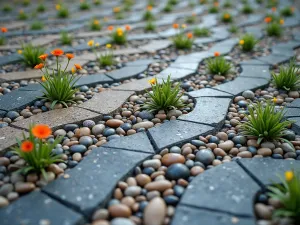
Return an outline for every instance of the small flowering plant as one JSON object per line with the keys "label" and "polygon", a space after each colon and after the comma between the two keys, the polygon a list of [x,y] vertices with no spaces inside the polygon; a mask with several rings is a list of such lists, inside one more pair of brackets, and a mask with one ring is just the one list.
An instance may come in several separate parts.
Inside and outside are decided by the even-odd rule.
{"label": "small flowering plant", "polygon": [[280,12],[281,15],[285,17],[289,17],[293,16],[294,12],[294,7],[288,6],[287,6],[283,8]]}
{"label": "small flowering plant", "polygon": [[68,8],[63,5],[57,4],[56,3],[55,7],[57,11],[57,17],[60,18],[65,18],[69,17],[69,12]]}
{"label": "small flowering plant", "polygon": [[252,34],[246,34],[240,39],[239,44],[241,47],[243,51],[248,52],[252,51],[253,50],[255,46],[258,42]]}
{"label": "small flowering plant", "polygon": [[93,19],[92,21],[91,19],[90,25],[90,29],[93,31],[98,31],[102,29],[102,25],[101,25],[99,20],[95,19]]}
{"label": "small flowering plant", "polygon": [[175,23],[174,25],[173,23],[173,28],[179,31],[177,33],[173,38],[173,42],[174,46],[178,49],[191,49],[193,45],[194,38],[192,33],[189,33],[185,34],[184,30],[186,27],[185,23],[180,26],[180,25]]}
{"label": "small flowering plant", "polygon": [[231,23],[233,20],[231,14],[227,12],[224,12],[221,17],[222,22],[227,23]]}
{"label": "small flowering plant", "polygon": [[282,19],[274,18],[270,16],[269,16],[264,19],[265,23],[267,23],[266,31],[269,37],[270,36],[280,37],[282,33],[282,27],[280,27],[284,24],[284,20]]}
{"label": "small flowering plant", "polygon": [[39,58],[39,56],[46,50],[42,47],[38,46],[34,46],[30,43],[28,44],[22,45],[21,55],[22,59],[25,64],[26,65],[32,68],[37,64],[41,62],[41,61]]}
{"label": "small flowering plant", "polygon": [[293,220],[295,224],[300,221],[300,173],[292,170],[285,172],[285,178],[281,177],[280,176],[281,184],[275,184],[271,186],[268,187],[269,190],[268,195],[270,198],[277,200],[281,203],[282,207],[278,208],[276,208],[273,212],[273,217],[277,218],[288,217]]}
{"label": "small flowering plant", "polygon": [[124,17],[123,13],[120,7],[114,7],[113,10],[114,16],[115,14],[116,19],[123,19]]}
{"label": "small flowering plant", "polygon": [[172,85],[171,79],[169,74],[167,81],[163,80],[162,83],[158,83],[156,78],[153,78],[149,80],[150,85],[151,83],[152,91],[148,93],[150,100],[145,103],[142,107],[144,109],[150,112],[156,112],[160,110],[164,110],[168,111],[169,110],[178,108],[182,108],[185,106],[181,99],[182,94],[184,93],[180,93],[180,83],[178,83],[174,88]]}
{"label": "small flowering plant", "polygon": [[18,19],[21,20],[27,20],[28,19],[28,15],[24,12],[25,11],[21,9],[19,12]]}
{"label": "small flowering plant", "polygon": [[146,11],[143,16],[143,19],[147,21],[152,20],[156,19],[155,18],[152,12],[153,7],[150,5],[148,5]]}
{"label": "small flowering plant", "polygon": [[131,29],[132,28],[128,25],[126,25],[124,31],[123,29],[119,27],[114,30],[114,27],[109,25],[108,30],[113,32],[111,34],[112,43],[118,44],[120,45],[124,45],[127,41],[127,35],[128,33]]}
{"label": "small flowering plant", "polygon": [[219,52],[215,52],[214,55],[216,57],[212,58],[206,60],[207,64],[208,70],[211,74],[216,75],[223,75],[223,76],[227,75],[231,68],[231,64],[224,59],[224,57],[220,56],[220,54]]}
{"label": "small flowering plant", "polygon": [[5,27],[1,27],[1,32],[2,34],[0,38],[0,45],[4,45],[6,40],[5,41],[4,33],[5,33],[9,30]]}
{"label": "small flowering plant", "polygon": [[218,13],[219,11],[219,2],[214,2],[213,4],[209,9],[209,13]]}
{"label": "small flowering plant", "polygon": [[[38,57],[42,60],[42,63],[36,65],[34,68],[42,71],[43,75],[42,80],[40,83],[44,89],[44,96],[40,97],[47,100],[51,102],[50,108],[53,109],[55,105],[60,103],[66,107],[70,104],[75,103],[74,99],[74,95],[76,91],[75,86],[76,83],[80,77],[73,76],[76,70],[80,70],[83,68],[79,64],[75,64],[71,71],[72,71],[71,76],[67,71],[67,69],[71,59],[75,56],[72,54],[68,53],[64,55],[64,51],[60,49],[55,49],[50,53],[56,57],[56,70],[53,69],[51,74],[49,70],[46,65],[46,60],[49,54],[43,54]],[[63,71],[59,63],[59,57],[66,57],[68,61]]]}
{"label": "small flowering plant", "polygon": [[115,62],[113,53],[112,46],[111,44],[106,44],[106,49],[108,50],[104,53],[98,56],[97,49],[100,45],[99,43],[95,43],[94,40],[90,40],[87,44],[91,47],[100,65],[100,66],[104,67],[107,66],[111,66],[116,63]]}
{"label": "small flowering plant", "polygon": [[85,0],[81,0],[80,5],[79,6],[80,10],[89,10],[90,8],[90,7],[89,3]]}
{"label": "small flowering plant", "polygon": [[51,152],[56,146],[56,145],[60,143],[63,137],[57,137],[54,142],[50,141],[46,142],[43,140],[47,138],[53,133],[48,125],[40,124],[36,125],[31,125],[29,129],[29,136],[27,139],[24,133],[23,136],[23,142],[17,139],[18,147],[13,148],[14,152],[26,161],[26,166],[20,169],[19,172],[24,173],[22,174],[27,174],[32,171],[40,173],[47,179],[47,174],[45,169],[51,164],[62,161],[61,155],[55,155]]}

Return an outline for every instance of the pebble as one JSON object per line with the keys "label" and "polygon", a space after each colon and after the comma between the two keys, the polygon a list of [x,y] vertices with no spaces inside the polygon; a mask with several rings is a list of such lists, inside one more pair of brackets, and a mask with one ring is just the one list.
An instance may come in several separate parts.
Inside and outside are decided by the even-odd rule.
{"label": "pebble", "polygon": [[122,204],[114,204],[116,205],[111,205],[108,209],[109,213],[111,217],[123,217],[127,218],[131,216],[132,213],[130,208],[126,205]]}
{"label": "pebble", "polygon": [[159,180],[157,181],[151,182],[147,184],[146,184],[144,188],[149,191],[158,191],[162,192],[172,187],[172,183],[170,181],[166,180]]}
{"label": "pebble", "polygon": [[133,223],[130,219],[122,218],[116,218],[111,221],[111,225],[135,225],[135,223]]}
{"label": "pebble", "polygon": [[185,163],[185,159],[183,155],[175,153],[168,153],[163,156],[161,161],[163,165],[168,166],[169,166],[176,163],[180,163],[184,164]]}
{"label": "pebble", "polygon": [[203,149],[203,150],[198,151],[196,155],[196,161],[202,162],[203,164],[208,165],[212,163],[212,162],[215,158],[215,157],[211,150],[207,149]]}
{"label": "pebble", "polygon": [[143,167],[151,167],[155,169],[158,169],[161,165],[161,161],[158,159],[150,159],[152,160],[147,160],[143,162]]}
{"label": "pebble", "polygon": [[35,189],[35,185],[33,183],[29,182],[17,182],[15,185],[15,191],[19,193],[26,193],[34,190]]}
{"label": "pebble", "polygon": [[0,208],[3,207],[7,206],[8,204],[9,206],[9,201],[5,198],[6,197],[0,196]]}
{"label": "pebble", "polygon": [[126,189],[124,193],[126,197],[127,196],[135,197],[141,194],[142,189],[140,188],[142,187],[136,186],[130,186],[127,188]]}
{"label": "pebble", "polygon": [[150,176],[149,176],[145,174],[138,174],[136,177],[137,184],[142,187],[144,187],[146,184],[151,182],[151,180]]}
{"label": "pebble", "polygon": [[142,122],[139,123],[135,124],[134,124],[132,128],[136,130],[142,128],[149,129],[153,127],[154,125],[154,123],[150,121],[146,121]]}
{"label": "pebble", "polygon": [[107,121],[106,120],[106,125],[112,128],[117,128],[121,126],[124,122],[122,120],[116,119],[111,119]]}
{"label": "pebble", "polygon": [[266,220],[270,220],[272,217],[272,209],[271,211],[270,207],[266,206],[266,205],[261,203],[257,203],[256,205],[255,203],[255,211],[259,218],[266,219]]}
{"label": "pebble", "polygon": [[189,177],[190,173],[189,169],[186,165],[179,163],[175,163],[168,167],[167,172],[166,170],[166,175],[167,179],[172,180],[177,180],[181,178],[183,179],[187,179]]}
{"label": "pebble", "polygon": [[260,148],[259,150],[258,148],[257,154],[260,155],[265,156],[263,157],[270,156],[272,155],[272,150],[268,148]]}
{"label": "pebble", "polygon": [[160,197],[156,197],[152,199],[146,207],[144,212],[143,221],[144,225],[161,225],[164,223],[164,219],[167,212],[167,209],[165,201],[161,198]]}
{"label": "pebble", "polygon": [[230,151],[234,146],[234,145],[233,141],[229,140],[227,141],[226,141],[222,143],[218,144],[218,147],[222,149],[227,152],[228,151]]}
{"label": "pebble", "polygon": [[99,135],[102,134],[105,128],[105,125],[101,124],[99,124],[95,125],[92,129],[92,133],[95,135]]}

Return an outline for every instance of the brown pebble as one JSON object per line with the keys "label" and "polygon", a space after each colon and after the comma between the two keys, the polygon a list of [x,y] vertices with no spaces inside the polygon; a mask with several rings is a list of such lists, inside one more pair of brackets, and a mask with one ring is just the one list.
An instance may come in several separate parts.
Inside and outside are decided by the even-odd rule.
{"label": "brown pebble", "polygon": [[107,209],[100,209],[96,210],[92,217],[93,220],[98,220],[102,219],[103,220],[108,219],[109,214]]}
{"label": "brown pebble", "polygon": [[192,167],[190,171],[192,176],[196,176],[204,171],[205,170],[201,167],[199,166],[195,166],[193,167]]}
{"label": "brown pebble", "polygon": [[170,188],[171,189],[168,189],[163,192],[163,196],[166,197],[164,196],[173,195],[174,194],[174,190]]}
{"label": "brown pebble", "polygon": [[260,148],[259,150],[258,148],[257,154],[260,155],[265,156],[263,157],[270,156],[272,155],[272,150],[268,148]]}
{"label": "brown pebble", "polygon": [[131,208],[135,202],[134,198],[130,196],[125,196],[127,197],[122,198],[121,203],[125,205],[126,205]]}
{"label": "brown pebble", "polygon": [[167,189],[172,187],[172,183],[170,181],[164,180],[161,180],[157,181],[151,182],[145,185],[145,189],[148,191],[152,191],[156,190],[162,192],[166,190]]}
{"label": "brown pebble", "polygon": [[125,182],[122,181],[118,182],[118,186],[121,190],[125,190],[128,186],[129,185]]}
{"label": "brown pebble", "polygon": [[248,151],[244,151],[239,153],[236,155],[242,158],[252,158],[252,153]]}
{"label": "brown pebble", "polygon": [[123,196],[123,194],[120,188],[116,188],[114,192],[114,198],[115,198],[119,200],[121,200]]}
{"label": "brown pebble", "polygon": [[116,119],[108,119],[110,120],[106,121],[106,125],[112,128],[117,128],[121,126],[124,122],[122,120]]}
{"label": "brown pebble", "polygon": [[136,176],[136,180],[138,185],[142,187],[144,187],[146,184],[151,182],[151,179],[148,175],[144,174],[140,174]]}
{"label": "brown pebble", "polygon": [[128,185],[129,186],[137,186],[137,183],[135,179],[136,178],[130,177],[128,178],[127,178],[126,182]]}
{"label": "brown pebble", "polygon": [[[180,163],[184,164],[185,163],[185,159],[183,155],[176,153],[169,153],[165,155],[164,155],[161,160],[163,165],[168,166],[169,166],[176,163]],[[189,149],[192,151],[190,147]]]}
{"label": "brown pebble", "polygon": [[146,207],[144,212],[144,216],[143,219],[144,225],[162,225],[164,221],[167,210],[165,202],[162,198],[158,197],[157,197],[153,199],[152,199]]}
{"label": "brown pebble", "polygon": [[131,210],[127,205],[121,204],[115,204],[117,205],[113,205],[108,208],[109,213],[111,217],[122,217],[129,218],[127,217],[131,216]]}
{"label": "brown pebble", "polygon": [[15,185],[15,191],[19,193],[26,193],[34,190],[35,188],[35,187],[34,183],[28,182],[17,182]]}
{"label": "brown pebble", "polygon": [[179,179],[177,182],[178,184],[184,187],[187,187],[189,183],[187,181],[183,179]]}
{"label": "brown pebble", "polygon": [[110,225],[110,224],[107,220],[103,220],[101,219],[99,220],[93,221],[92,225]]}

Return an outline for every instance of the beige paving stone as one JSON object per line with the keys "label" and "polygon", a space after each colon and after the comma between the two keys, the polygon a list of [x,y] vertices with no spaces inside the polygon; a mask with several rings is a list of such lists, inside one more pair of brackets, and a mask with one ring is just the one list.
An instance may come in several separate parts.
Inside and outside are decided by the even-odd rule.
{"label": "beige paving stone", "polygon": [[3,79],[8,81],[17,80],[27,79],[36,78],[41,78],[42,76],[42,74],[40,70],[26,70],[28,71],[14,72],[13,72],[5,74],[0,74],[0,79]]}
{"label": "beige paving stone", "polygon": [[11,146],[17,144],[16,138],[20,140],[24,139],[23,138],[23,131],[26,136],[28,135],[28,132],[8,126],[7,127],[1,128],[0,131],[0,156],[4,154]]}

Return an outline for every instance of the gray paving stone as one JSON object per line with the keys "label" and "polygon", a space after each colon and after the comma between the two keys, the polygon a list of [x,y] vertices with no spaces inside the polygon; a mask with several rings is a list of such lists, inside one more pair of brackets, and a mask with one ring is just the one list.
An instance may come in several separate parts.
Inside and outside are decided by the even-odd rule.
{"label": "gray paving stone", "polygon": [[292,130],[297,134],[300,135],[300,117],[292,117],[290,118],[287,119],[295,122],[293,124],[292,126]]}
{"label": "gray paving stone", "polygon": [[233,47],[238,43],[238,39],[236,38],[230,38],[232,39],[227,39],[227,40],[216,43],[213,47],[209,49],[209,52],[213,53],[215,52],[219,52],[221,54],[227,54],[232,51]]}
{"label": "gray paving stone", "polygon": [[17,54],[13,54],[6,56],[4,56],[0,57],[0,64],[1,66],[7,64],[13,63],[17,62],[22,60],[21,59],[20,55],[16,53]]}
{"label": "gray paving stone", "polygon": [[284,109],[285,115],[286,118],[293,117],[300,117],[300,109],[298,108],[286,108]]}
{"label": "gray paving stone", "polygon": [[199,63],[206,59],[214,56],[214,54],[213,52],[205,51],[203,52],[198,52],[187,55],[183,55],[178,57],[175,61],[175,63],[179,64],[182,63]]}
{"label": "gray paving stone", "polygon": [[[244,225],[255,225],[255,219],[253,218],[237,217],[226,213],[218,212],[211,210],[199,209],[184,205],[178,205],[176,208],[175,214],[172,220],[171,225],[181,225],[185,224],[192,225],[197,225],[201,224],[206,225],[204,224],[211,225],[233,225],[237,224]],[[238,222],[235,222],[234,218],[238,220]],[[225,211],[228,207],[224,207]]]}
{"label": "gray paving stone", "polygon": [[154,33],[144,33],[140,34],[128,35],[127,41],[128,39],[128,41],[137,40],[141,40],[154,39],[158,39],[159,37],[159,35]]}
{"label": "gray paving stone", "polygon": [[83,76],[76,82],[75,86],[78,87],[84,85],[92,86],[96,86],[96,84],[111,83],[113,83],[113,79],[104,74],[94,74],[92,75]]}
{"label": "gray paving stone", "polygon": [[261,187],[235,162],[231,162],[217,166],[204,172],[204,173],[194,178],[180,200],[181,204],[186,204],[192,206],[218,211],[226,211],[237,216],[244,216],[253,217],[253,197]]}
{"label": "gray paving stone", "polygon": [[178,33],[178,30],[173,28],[171,28],[164,31],[160,32],[159,31],[159,36],[163,38],[166,38],[174,36]]}
{"label": "gray paving stone", "polygon": [[222,84],[215,87],[213,88],[215,89],[230,93],[233,95],[237,95],[241,93],[246,90],[252,90],[263,87],[268,84],[268,81],[264,79],[259,79],[245,78],[239,77],[233,80],[233,81]]}
{"label": "gray paving stone", "polygon": [[147,135],[146,132],[141,132],[128,136],[126,136],[116,139],[113,140],[104,145],[101,146],[104,147],[109,147],[114,148],[125,149],[129,150],[147,152],[145,153],[153,154],[155,153],[153,148]]}
{"label": "gray paving stone", "polygon": [[272,46],[271,50],[273,54],[284,55],[291,57],[295,54],[294,53],[293,49],[298,47],[300,46],[300,42],[298,41],[289,41],[285,43],[280,43],[273,46]]}
{"label": "gray paving stone", "polygon": [[[163,148],[175,145],[179,145],[200,135],[205,135],[214,131],[214,128],[210,126],[195,123],[183,121],[175,120],[171,120],[173,121],[166,122],[161,125],[162,126],[150,128],[148,131],[150,133],[151,137],[157,148],[158,149],[163,149]],[[161,134],[168,134],[167,136]]]}
{"label": "gray paving stone", "polygon": [[52,110],[38,114],[35,115],[29,118],[25,119],[12,123],[12,125],[25,129],[28,129],[30,124],[34,123],[37,124],[48,124],[53,130],[63,127],[65,124],[74,123],[78,124],[85,120],[90,119],[100,120],[102,116],[99,114],[82,108],[76,107],[70,107],[68,108],[67,108]]}
{"label": "gray paving stone", "polygon": [[151,85],[149,83],[149,78],[142,78],[144,79],[140,79],[133,81],[135,82],[124,83],[118,86],[112,88],[113,90],[117,90],[130,91],[141,92],[150,88],[151,88]]}
{"label": "gray paving stone", "polygon": [[22,140],[23,136],[23,132],[27,137],[28,133],[27,132],[22,130],[18,129],[8,126],[7,126],[0,129],[0,156],[4,154],[8,148],[9,148],[14,145],[17,144],[16,139]]}
{"label": "gray paving stone", "polygon": [[211,33],[212,31],[213,33],[211,37],[212,39],[217,40],[222,40],[228,38],[230,34],[227,30],[228,29],[224,26],[219,26],[221,27],[214,27],[211,29]]}
{"label": "gray paving stone", "polygon": [[132,91],[113,91],[107,90],[109,91],[105,91],[98,93],[96,93],[93,97],[93,98],[88,101],[84,102],[84,103],[79,105],[79,107],[94,111],[95,112],[103,114],[111,114],[115,112],[134,92]]}
{"label": "gray paving stone", "polygon": [[44,89],[42,85],[37,83],[31,83],[26,86],[22,87],[17,90],[21,91],[43,91]]}
{"label": "gray paving stone", "polygon": [[43,92],[41,91],[25,91],[27,92],[15,90],[5,95],[2,95],[0,98],[0,109],[4,110],[9,111],[17,109],[22,109],[29,105],[37,99],[37,97],[39,97],[43,96]]}
{"label": "gray paving stone", "polygon": [[264,17],[264,15],[260,15],[254,14],[253,15],[249,15],[247,19],[237,24],[237,26],[241,27],[255,24],[260,22],[263,21]]}
{"label": "gray paving stone", "polygon": [[200,97],[210,97],[227,98],[233,98],[233,95],[230,94],[222,91],[217,90],[210,88],[202,88],[202,89],[190,92],[188,92],[189,95],[195,98]]}
{"label": "gray paving stone", "polygon": [[41,78],[42,76],[42,75],[41,71],[37,70],[26,70],[28,71],[12,72],[5,74],[0,74],[0,78],[6,80],[11,81],[27,79],[34,78]]}
{"label": "gray paving stone", "polygon": [[300,21],[295,18],[291,17],[292,18],[285,18],[285,23],[284,21],[283,27],[289,27],[298,26],[300,23],[298,22]]}
{"label": "gray paving stone", "polygon": [[157,51],[157,50],[164,49],[170,46],[173,43],[169,40],[153,40],[151,41],[147,44],[143,46],[140,46],[139,49],[141,49],[143,51],[149,52],[153,52],[153,53]]}
{"label": "gray paving stone", "polygon": [[195,73],[198,68],[199,63],[195,62],[187,62],[185,63],[181,62],[177,63],[176,61],[172,63],[169,66],[169,67],[174,68],[186,69],[195,71]]}
{"label": "gray paving stone", "polygon": [[253,35],[256,39],[260,39],[264,37],[262,36],[264,36],[261,28],[257,27],[246,27],[245,30],[246,33],[249,33]]}
{"label": "gray paving stone", "polygon": [[287,105],[287,107],[291,107],[300,108],[300,98],[295,99],[292,103],[291,103]]}
{"label": "gray paving stone", "polygon": [[255,158],[251,159],[239,159],[239,163],[251,173],[256,178],[263,184],[266,185],[272,184],[274,182],[281,183],[281,182],[278,176],[284,177],[284,175],[285,171],[295,169],[296,171],[300,170],[300,161],[294,160],[293,161],[289,160],[275,160],[271,158]]}
{"label": "gray paving stone", "polygon": [[107,75],[115,80],[119,81],[134,77],[135,76],[145,71],[148,67],[148,65],[141,65],[139,66],[127,66],[115,71],[107,72],[106,75]]}
{"label": "gray paving stone", "polygon": [[243,65],[241,66],[242,70],[241,74],[238,76],[242,77],[259,78],[261,78],[269,80],[271,79],[271,75],[269,70],[269,66],[265,65],[261,66],[257,65],[258,66],[247,65]]}
{"label": "gray paving stone", "polygon": [[87,216],[90,217],[96,207],[101,206],[103,207],[109,199],[113,190],[117,184],[118,181],[122,179],[131,172],[132,169],[151,155],[149,154],[143,153],[110,148],[105,148],[101,147],[95,149],[87,156],[82,160],[78,166],[68,172],[70,176],[68,179],[60,178],[47,185],[43,190],[50,195],[74,207],[82,212]]}
{"label": "gray paving stone", "polygon": [[193,70],[180,68],[175,68],[169,67],[167,68],[159,73],[159,74],[155,76],[160,79],[164,79],[166,80],[170,74],[171,80],[173,80],[181,79],[189,75],[191,75],[195,73],[197,71]]}
{"label": "gray paving stone", "polygon": [[128,62],[127,61],[126,66],[132,67],[133,66],[143,66],[143,65],[147,66],[155,61],[152,59],[142,59],[141,60],[131,61],[133,62]]}
{"label": "gray paving stone", "polygon": [[83,216],[55,200],[51,198],[45,194],[38,191],[35,191],[11,203],[8,207],[0,209],[1,225],[17,225],[52,224],[68,225],[75,224],[84,224],[84,220]]}
{"label": "gray paving stone", "polygon": [[240,62],[240,65],[270,65],[270,63],[265,63],[267,62],[260,61],[256,59],[252,59],[248,60]]}
{"label": "gray paving stone", "polygon": [[179,117],[179,119],[189,121],[201,123],[209,124],[218,128],[223,125],[227,112],[227,110],[230,104],[231,100],[231,98],[225,98],[203,97],[199,97],[201,98],[196,98],[196,105],[192,112],[183,115]]}
{"label": "gray paving stone", "polygon": [[271,55],[259,57],[256,59],[266,63],[273,65],[275,65],[286,62],[287,61],[291,58],[291,56],[281,55],[269,54]]}

